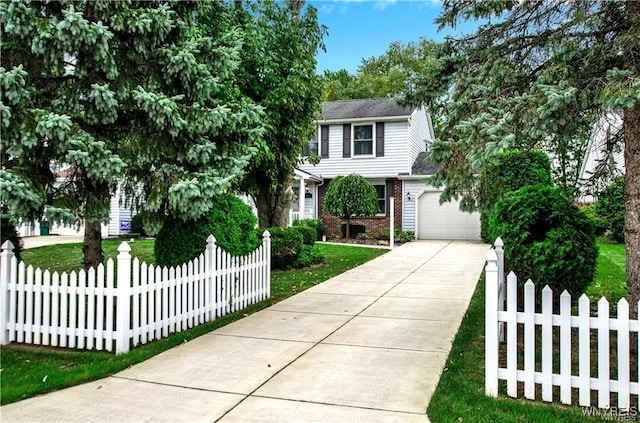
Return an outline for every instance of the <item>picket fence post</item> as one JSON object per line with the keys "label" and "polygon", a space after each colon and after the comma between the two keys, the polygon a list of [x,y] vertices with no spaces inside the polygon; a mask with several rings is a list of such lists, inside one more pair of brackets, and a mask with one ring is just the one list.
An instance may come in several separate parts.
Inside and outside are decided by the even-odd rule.
{"label": "picket fence post", "polygon": [[14,257],[14,245],[8,240],[1,246],[0,259],[0,341],[0,345],[7,345],[10,339],[7,324],[8,326],[9,314],[9,283],[11,279],[12,264],[12,260]]}
{"label": "picket fence post", "polygon": [[487,264],[485,268],[485,290],[486,294],[485,301],[485,392],[488,396],[497,397],[498,393],[498,293],[498,258],[495,251],[492,248],[487,255]]}
{"label": "picket fence post", "polygon": [[270,267],[271,259],[271,241],[270,232],[266,229],[263,234],[263,247],[264,249],[265,261],[262,265],[264,266],[266,289],[266,298],[270,298],[270,279],[271,265]]}
{"label": "picket fence post", "polygon": [[117,295],[116,320],[116,354],[127,353],[130,348],[129,335],[131,311],[131,255],[130,253],[131,249],[127,242],[122,242],[118,249],[116,279],[117,285],[116,289]]}

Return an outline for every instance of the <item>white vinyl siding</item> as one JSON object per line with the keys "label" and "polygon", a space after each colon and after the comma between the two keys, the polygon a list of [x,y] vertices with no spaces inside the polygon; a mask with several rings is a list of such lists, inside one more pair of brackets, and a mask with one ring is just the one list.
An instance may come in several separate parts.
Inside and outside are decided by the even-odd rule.
{"label": "white vinyl siding", "polygon": [[[317,166],[307,163],[298,166],[301,170],[330,179],[336,176],[356,173],[366,178],[377,178],[396,177],[401,173],[407,173],[411,170],[406,160],[409,154],[408,121],[385,121],[384,157],[366,156],[361,157],[355,156],[342,158],[343,146],[343,124],[334,124],[329,126],[329,157],[321,159]],[[375,134],[373,143],[375,144]]]}
{"label": "white vinyl siding", "polygon": [[426,150],[426,145],[425,140],[430,142],[433,140],[434,136],[429,117],[424,106],[414,112],[411,118],[411,131],[410,150],[408,159],[410,168],[413,165],[419,153]]}

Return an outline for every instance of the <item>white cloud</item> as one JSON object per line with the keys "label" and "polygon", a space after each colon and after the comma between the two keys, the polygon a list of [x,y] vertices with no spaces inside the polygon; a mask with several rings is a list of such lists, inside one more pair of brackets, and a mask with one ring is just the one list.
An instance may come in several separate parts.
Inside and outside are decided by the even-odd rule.
{"label": "white cloud", "polygon": [[398,1],[396,0],[379,0],[374,4],[374,8],[378,10],[383,11],[388,7],[396,3]]}

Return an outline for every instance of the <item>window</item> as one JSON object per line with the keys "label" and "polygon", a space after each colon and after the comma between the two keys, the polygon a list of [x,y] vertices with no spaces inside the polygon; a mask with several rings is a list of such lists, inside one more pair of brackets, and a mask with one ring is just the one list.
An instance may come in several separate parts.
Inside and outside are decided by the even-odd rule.
{"label": "window", "polygon": [[304,149],[303,154],[306,157],[312,155],[316,155],[319,153],[318,150],[318,142],[317,138],[313,138]]}
{"label": "window", "polygon": [[373,155],[373,124],[367,125],[354,125],[353,129],[354,133],[354,156],[361,155]]}
{"label": "window", "polygon": [[376,190],[378,198],[379,211],[377,212],[380,214],[385,214],[386,212],[386,186],[384,185],[373,185]]}

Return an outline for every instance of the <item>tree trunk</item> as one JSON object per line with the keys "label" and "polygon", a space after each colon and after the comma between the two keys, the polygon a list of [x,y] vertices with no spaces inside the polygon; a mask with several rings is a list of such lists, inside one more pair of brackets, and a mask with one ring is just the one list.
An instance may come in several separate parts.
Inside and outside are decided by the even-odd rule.
{"label": "tree trunk", "polygon": [[638,302],[640,298],[640,102],[636,102],[635,106],[624,111],[625,160],[625,188],[624,192],[625,204],[625,228],[626,260],[626,276],[630,307],[634,319],[638,314]]}
{"label": "tree trunk", "polygon": [[[624,128],[625,148],[624,152],[625,162],[625,188],[624,192],[625,206],[625,228],[626,260],[626,270],[627,288],[629,296],[629,303],[633,319],[638,317],[638,302],[640,298],[640,103],[638,99],[634,106],[624,111]],[[637,33],[640,26],[640,2],[630,1],[625,3],[631,30]],[[637,75],[640,70],[637,66],[637,62],[632,59],[637,56],[638,50],[637,43],[629,53],[630,59],[626,67]],[[637,341],[633,344],[638,346]]]}
{"label": "tree trunk", "polygon": [[290,205],[293,197],[292,192],[292,177],[284,181],[273,191],[270,189],[262,189],[254,199],[258,213],[259,225],[261,228],[276,227],[284,227],[288,226]]}
{"label": "tree trunk", "polygon": [[101,223],[93,223],[85,222],[83,251],[84,257],[84,263],[85,271],[92,267],[96,267],[103,262],[104,257],[101,242],[102,239],[101,234]]}

